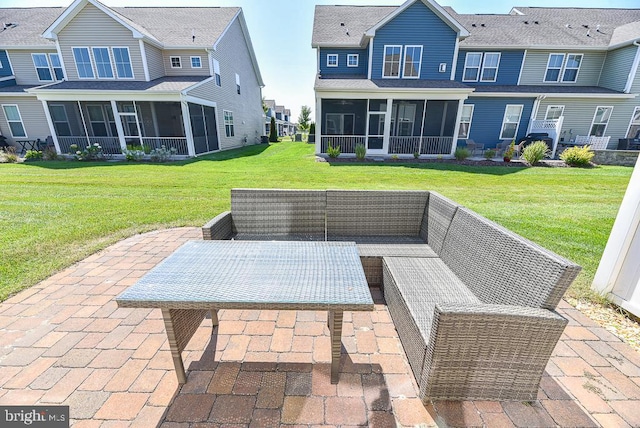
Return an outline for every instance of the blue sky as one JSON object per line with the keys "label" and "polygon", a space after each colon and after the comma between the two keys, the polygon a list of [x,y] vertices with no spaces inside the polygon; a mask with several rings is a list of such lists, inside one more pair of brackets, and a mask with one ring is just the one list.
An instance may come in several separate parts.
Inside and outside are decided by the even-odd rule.
{"label": "blue sky", "polygon": [[[102,0],[109,6],[239,6],[243,8],[262,75],[266,85],[262,92],[264,96],[292,109],[292,119],[297,120],[302,105],[308,105],[314,110],[314,100],[313,85],[316,69],[316,53],[311,47],[311,34],[313,22],[314,4],[394,5],[401,5],[403,0],[255,0]],[[458,13],[508,13],[513,6],[593,7],[640,8],[639,0],[493,0],[486,2],[476,2],[468,0],[440,0],[440,5],[453,7]],[[0,5],[4,7],[57,6],[68,6],[72,0],[0,0]]]}

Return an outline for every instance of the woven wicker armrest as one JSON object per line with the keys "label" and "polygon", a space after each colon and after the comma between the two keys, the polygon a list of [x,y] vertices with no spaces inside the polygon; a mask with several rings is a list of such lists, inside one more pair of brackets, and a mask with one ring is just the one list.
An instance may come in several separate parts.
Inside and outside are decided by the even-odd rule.
{"label": "woven wicker armrest", "polygon": [[442,399],[535,400],[542,375],[552,353],[567,323],[566,319],[549,310],[527,307],[484,304],[437,304],[434,311],[434,319],[420,382],[420,397],[424,400],[437,398]]}
{"label": "woven wicker armrest", "polygon": [[227,211],[220,214],[211,220],[202,227],[203,240],[223,240],[230,239],[233,234],[233,225],[232,216],[230,211]]}

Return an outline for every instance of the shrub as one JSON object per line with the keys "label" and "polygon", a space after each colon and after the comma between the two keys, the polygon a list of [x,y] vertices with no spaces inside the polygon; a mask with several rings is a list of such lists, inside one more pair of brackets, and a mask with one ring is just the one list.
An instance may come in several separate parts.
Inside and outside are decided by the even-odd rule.
{"label": "shrub", "polygon": [[589,165],[591,161],[595,154],[588,145],[581,147],[577,146],[571,147],[563,151],[560,155],[560,159],[564,161],[567,165],[572,166],[584,167]]}
{"label": "shrub", "polygon": [[125,157],[126,161],[140,161],[144,159],[145,153],[143,150],[133,150],[127,149],[122,152]]}
{"label": "shrub", "polygon": [[18,156],[16,153],[15,147],[11,146],[7,146],[4,150],[0,151],[0,162],[7,163],[14,163],[18,162]]}
{"label": "shrub", "polygon": [[420,153],[417,151],[413,153],[414,159],[418,159],[420,157]]}
{"label": "shrub", "polygon": [[496,155],[496,151],[492,149],[489,149],[485,151],[484,154],[485,159],[489,160],[493,159]]}
{"label": "shrub", "polygon": [[357,159],[360,160],[364,160],[366,155],[366,147],[361,143],[360,143],[355,146],[355,154]]}
{"label": "shrub", "polygon": [[77,150],[74,155],[77,160],[82,161],[102,160],[105,157],[102,148],[97,142],[92,145],[88,145],[83,151]]}
{"label": "shrub", "polygon": [[470,152],[467,148],[463,147],[458,147],[460,148],[457,148],[454,154],[456,160],[461,161],[466,159],[470,156]]}
{"label": "shrub", "polygon": [[43,159],[45,160],[54,161],[59,159],[59,156],[55,148],[56,147],[48,146],[44,149],[43,154]]}
{"label": "shrub", "polygon": [[327,153],[330,158],[337,158],[340,154],[340,146],[335,146],[334,148],[331,144],[331,142],[329,142],[327,150]]}
{"label": "shrub", "polygon": [[78,150],[78,145],[76,144],[71,144],[69,147],[69,153],[75,155]]}
{"label": "shrub", "polygon": [[271,116],[270,126],[270,130],[269,141],[272,142],[278,142],[278,136],[275,118]]}
{"label": "shrub", "polygon": [[399,158],[400,157],[396,154],[392,154],[394,155],[391,155],[391,159],[394,160],[398,160]]}
{"label": "shrub", "polygon": [[35,161],[42,160],[43,158],[43,153],[42,151],[34,150],[28,150],[25,154],[25,161]]}
{"label": "shrub", "polygon": [[522,156],[528,164],[532,166],[537,164],[543,159],[549,155],[549,149],[547,145],[544,141],[536,141],[525,148],[522,153]]}
{"label": "shrub", "polygon": [[508,145],[503,156],[503,158],[508,159],[512,159],[515,152],[515,143],[516,142],[512,141],[509,146]]}
{"label": "shrub", "polygon": [[165,145],[160,146],[162,147],[151,150],[150,155],[150,160],[153,162],[167,162],[171,160],[173,156],[177,153],[177,149],[173,148],[168,149]]}

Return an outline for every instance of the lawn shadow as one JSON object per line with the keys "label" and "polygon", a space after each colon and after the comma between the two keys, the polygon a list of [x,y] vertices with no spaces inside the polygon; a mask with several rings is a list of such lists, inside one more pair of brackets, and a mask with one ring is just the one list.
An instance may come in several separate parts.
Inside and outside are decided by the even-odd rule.
{"label": "lawn shadow", "polygon": [[437,160],[419,161],[418,162],[407,160],[406,162],[393,160],[394,161],[372,161],[368,160],[362,161],[337,161],[329,159],[325,161],[332,167],[374,166],[379,167],[405,168],[430,170],[464,172],[474,174],[502,176],[518,173],[529,168],[520,164],[512,164],[506,165],[499,163],[492,165],[468,163],[458,163],[450,161]]}

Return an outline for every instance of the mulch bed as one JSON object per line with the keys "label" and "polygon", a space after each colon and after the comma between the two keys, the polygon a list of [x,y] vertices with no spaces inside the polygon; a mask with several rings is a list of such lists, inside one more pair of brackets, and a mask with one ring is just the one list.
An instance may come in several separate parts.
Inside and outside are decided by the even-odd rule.
{"label": "mulch bed", "polygon": [[[403,158],[396,159],[388,158],[378,158],[368,157],[363,160],[360,160],[354,157],[344,157],[332,158],[316,156],[316,162],[327,162],[331,164],[354,163],[399,164],[432,164],[434,163],[469,166],[516,167],[521,168],[529,166],[521,160],[513,160],[510,162],[487,160],[476,160],[468,159],[460,161],[453,159],[435,159],[431,158],[427,159]],[[562,160],[543,160],[536,167],[568,167]]]}

